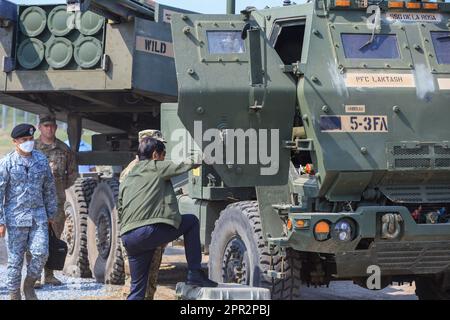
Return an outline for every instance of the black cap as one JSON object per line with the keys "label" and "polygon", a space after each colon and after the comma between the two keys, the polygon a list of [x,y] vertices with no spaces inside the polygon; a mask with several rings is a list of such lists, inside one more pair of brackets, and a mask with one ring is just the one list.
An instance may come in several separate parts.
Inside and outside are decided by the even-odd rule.
{"label": "black cap", "polygon": [[33,125],[27,124],[19,124],[13,129],[11,133],[11,137],[14,139],[16,139],[24,137],[34,136],[36,129]]}

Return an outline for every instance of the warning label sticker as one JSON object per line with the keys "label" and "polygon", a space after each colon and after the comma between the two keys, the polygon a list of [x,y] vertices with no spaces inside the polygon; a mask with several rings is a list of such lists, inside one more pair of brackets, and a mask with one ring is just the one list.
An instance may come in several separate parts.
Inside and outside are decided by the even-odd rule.
{"label": "warning label sticker", "polygon": [[365,113],[365,105],[346,105],[345,108],[345,112],[348,113]]}
{"label": "warning label sticker", "polygon": [[377,88],[387,88],[410,87],[415,87],[414,75],[410,74],[387,74],[375,73],[371,74],[365,73],[347,73],[345,81],[347,87],[354,87]]}
{"label": "warning label sticker", "polygon": [[140,36],[136,36],[136,50],[150,53],[173,58],[174,56],[173,44],[172,43]]}
{"label": "warning label sticker", "polygon": [[176,12],[171,10],[165,9],[163,11],[163,22],[168,23],[172,22],[171,21],[172,15],[178,13]]}
{"label": "warning label sticker", "polygon": [[434,23],[438,23],[442,21],[442,15],[437,13],[418,13],[412,12],[388,12],[387,14],[386,12],[385,20],[389,22],[419,22]]}

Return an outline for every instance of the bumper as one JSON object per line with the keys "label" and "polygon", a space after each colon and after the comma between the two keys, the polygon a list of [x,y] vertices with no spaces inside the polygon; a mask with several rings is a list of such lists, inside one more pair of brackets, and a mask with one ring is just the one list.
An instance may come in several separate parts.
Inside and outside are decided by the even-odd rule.
{"label": "bumper", "polygon": [[339,252],[335,255],[338,277],[345,277],[366,276],[369,274],[367,268],[372,265],[380,266],[381,274],[390,276],[401,275],[428,274],[436,274],[450,269],[450,241],[391,241],[374,243],[370,250],[364,250],[367,252],[356,251],[346,252]]}
{"label": "bumper", "polygon": [[[450,224],[416,224],[406,207],[362,207],[352,213],[296,213],[293,206],[289,215],[295,227],[295,221],[300,219],[309,220],[309,228],[294,228],[289,233],[287,238],[279,239],[278,244],[285,247],[290,247],[298,251],[330,254],[336,262],[336,277],[343,278],[368,276],[367,267],[374,265],[380,267],[382,276],[400,275],[433,274],[445,271],[450,271]],[[315,224],[324,220],[329,222],[331,226],[342,218],[349,218],[356,222],[356,232],[354,240],[347,242],[343,242],[332,237],[324,241],[317,241],[313,232]],[[400,214],[403,220],[400,225],[401,231],[396,238],[387,240],[382,238],[382,216],[387,213]]]}

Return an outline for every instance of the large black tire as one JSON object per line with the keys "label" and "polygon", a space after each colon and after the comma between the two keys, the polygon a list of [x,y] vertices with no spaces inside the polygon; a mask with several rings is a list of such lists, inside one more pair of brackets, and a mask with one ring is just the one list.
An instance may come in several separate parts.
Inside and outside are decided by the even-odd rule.
{"label": "large black tire", "polygon": [[420,300],[450,300],[450,285],[449,287],[450,279],[450,273],[444,273],[444,274],[429,276],[420,276],[415,279],[416,289],[416,294]]}
{"label": "large black tire", "polygon": [[[298,254],[288,249],[284,264],[285,279],[272,279],[266,273],[270,267],[270,258],[269,251],[264,241],[257,201],[245,201],[235,203],[228,206],[222,211],[220,217],[216,222],[210,246],[209,265],[209,275],[214,281],[225,283],[238,283],[256,287],[262,287],[270,289],[272,298],[276,300],[296,300],[300,298],[301,275],[300,270],[301,263]],[[276,251],[273,260],[273,268],[279,272],[282,266],[282,260]]]}
{"label": "large black tire", "polygon": [[108,284],[122,285],[125,283],[124,262],[121,249],[121,241],[119,235],[119,231],[117,205],[119,186],[119,182],[114,179],[99,183],[93,194],[89,209],[89,215],[87,232],[89,261],[90,269],[94,277],[98,282]]}
{"label": "large black tire", "polygon": [[63,271],[67,274],[74,277],[90,278],[92,275],[89,267],[87,243],[87,231],[88,209],[91,197],[97,184],[96,180],[92,178],[78,178],[72,187],[66,190],[66,201],[64,207],[66,217],[64,230],[61,238],[68,244],[68,252]]}

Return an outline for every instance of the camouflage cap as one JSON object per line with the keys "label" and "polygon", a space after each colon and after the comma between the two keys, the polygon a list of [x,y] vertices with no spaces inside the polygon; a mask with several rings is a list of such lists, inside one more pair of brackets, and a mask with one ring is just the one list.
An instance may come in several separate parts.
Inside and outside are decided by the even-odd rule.
{"label": "camouflage cap", "polygon": [[50,113],[39,114],[39,124],[47,124],[49,123],[56,124],[56,118],[54,114]]}
{"label": "camouflage cap", "polygon": [[139,132],[139,142],[141,142],[144,138],[149,137],[156,139],[164,143],[166,143],[166,140],[164,139],[162,133],[160,132],[162,131],[149,129],[150,130],[144,130]]}

